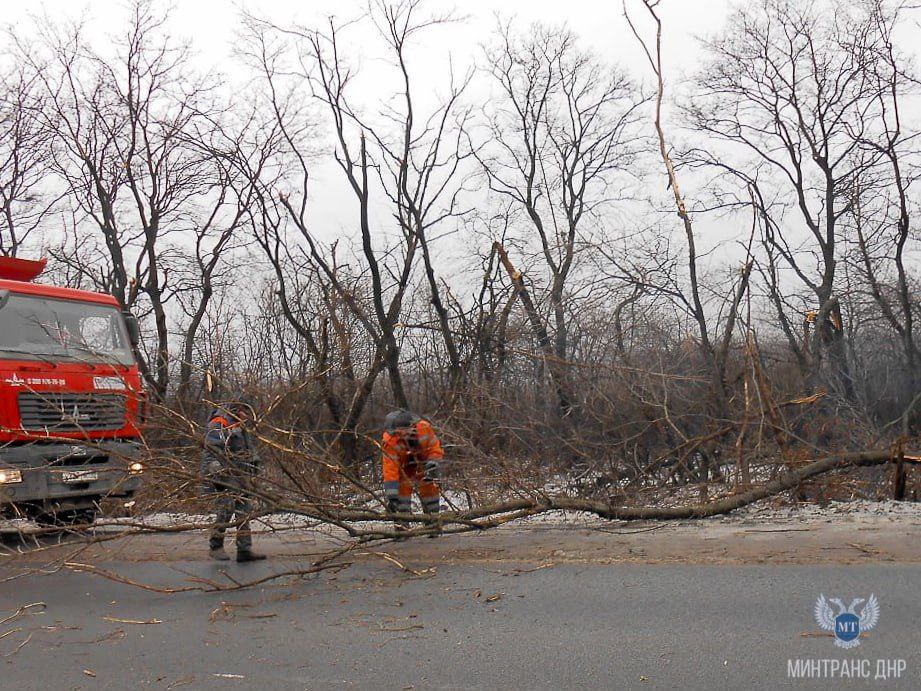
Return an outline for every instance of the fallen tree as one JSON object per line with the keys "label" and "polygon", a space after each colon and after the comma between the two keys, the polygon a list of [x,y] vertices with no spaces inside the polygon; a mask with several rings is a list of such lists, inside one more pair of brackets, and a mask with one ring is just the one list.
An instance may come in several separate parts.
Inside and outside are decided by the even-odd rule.
{"label": "fallen tree", "polygon": [[[424,514],[396,513],[333,504],[332,500],[303,502],[282,498],[277,492],[251,486],[246,492],[264,505],[247,518],[266,518],[274,514],[287,514],[306,517],[318,523],[339,527],[351,537],[367,541],[428,535],[437,530],[447,534],[490,529],[517,519],[553,511],[567,511],[593,514],[605,519],[624,521],[647,520],[681,520],[705,518],[726,514],[793,489],[805,481],[836,470],[892,464],[921,464],[921,456],[903,453],[895,448],[844,453],[804,462],[799,467],[787,469],[778,478],[747,490],[701,504],[671,507],[625,506],[603,501],[534,492],[535,496],[521,498],[480,506],[464,511],[446,511],[435,517]],[[202,529],[206,524],[194,523],[165,526],[148,524],[142,519],[119,523],[133,532],[180,532]],[[408,531],[398,531],[377,525],[360,528],[362,524],[392,522],[420,525]],[[232,521],[226,527],[235,527],[242,521]]]}
{"label": "fallen tree", "polygon": [[850,467],[873,466],[899,462],[916,464],[921,463],[921,457],[910,455],[900,456],[891,450],[868,450],[827,457],[809,462],[802,467],[786,471],[779,478],[752,489],[698,505],[675,507],[634,507],[612,506],[603,502],[565,497],[547,497],[545,503],[526,500],[513,501],[482,508],[461,517],[469,519],[471,513],[490,515],[538,508],[542,511],[557,510],[577,511],[591,513],[607,519],[627,521],[636,520],[673,520],[705,518],[728,513],[794,488],[804,481],[831,471]]}
{"label": "fallen tree", "polygon": [[606,519],[623,521],[646,520],[675,520],[705,518],[728,513],[795,488],[804,481],[832,471],[855,467],[879,466],[889,463],[921,464],[921,456],[905,454],[893,449],[852,452],[830,456],[808,462],[800,467],[787,470],[778,478],[762,485],[703,504],[673,507],[620,506],[596,500],[546,495],[534,498],[523,498],[479,507],[463,512],[444,513],[437,519],[415,514],[392,514],[369,511],[337,512],[337,518],[344,523],[353,522],[392,520],[420,523],[423,527],[400,533],[391,530],[379,529],[352,532],[353,536],[368,538],[392,538],[428,534],[441,527],[446,534],[487,529],[520,518],[557,510],[590,513]]}

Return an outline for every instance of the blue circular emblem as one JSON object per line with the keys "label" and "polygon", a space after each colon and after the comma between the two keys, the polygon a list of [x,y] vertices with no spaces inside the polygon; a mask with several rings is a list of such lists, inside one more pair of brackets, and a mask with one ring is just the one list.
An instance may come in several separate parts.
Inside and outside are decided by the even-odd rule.
{"label": "blue circular emblem", "polygon": [[854,614],[848,613],[844,613],[836,617],[835,622],[835,635],[840,641],[849,642],[859,637],[860,633],[860,619]]}

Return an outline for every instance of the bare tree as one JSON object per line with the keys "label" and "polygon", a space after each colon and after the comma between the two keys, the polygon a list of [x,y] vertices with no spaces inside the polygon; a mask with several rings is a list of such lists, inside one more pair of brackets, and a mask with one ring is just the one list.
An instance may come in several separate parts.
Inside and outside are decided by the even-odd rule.
{"label": "bare tree", "polygon": [[245,247],[251,234],[248,224],[249,208],[256,203],[254,187],[248,184],[235,160],[243,141],[252,135],[249,129],[255,120],[245,117],[235,132],[231,125],[222,121],[232,117],[229,111],[216,118],[210,115],[195,123],[191,130],[182,134],[190,151],[198,151],[204,165],[211,166],[210,170],[204,170],[200,180],[198,213],[188,215],[192,227],[186,232],[194,237],[194,248],[188,252],[188,270],[177,291],[179,300],[189,319],[183,330],[180,368],[177,393],[182,401],[188,398],[193,375],[193,356],[199,329],[209,308],[215,289],[224,283],[237,282],[242,266],[231,258],[235,251]]}
{"label": "bare tree", "polygon": [[424,29],[450,23],[450,15],[418,19],[419,0],[412,0],[395,4],[377,3],[372,15],[399,71],[402,83],[402,105],[387,112],[389,124],[398,128],[398,135],[393,137],[363,120],[362,127],[377,144],[382,156],[381,183],[394,209],[394,216],[405,233],[415,238],[421,251],[431,306],[435,312],[448,361],[449,383],[447,390],[449,399],[456,393],[462,378],[461,353],[448,305],[442,294],[447,288],[439,282],[434,264],[433,239],[450,221],[464,212],[459,207],[464,161],[474,154],[466,145],[470,109],[459,102],[472,76],[471,71],[456,84],[452,72],[444,101],[428,111],[420,113],[417,101],[419,88],[413,79],[408,60],[409,41]]}
{"label": "bare tree", "polygon": [[[576,37],[568,30],[535,25],[522,37],[509,25],[502,25],[495,44],[486,50],[487,69],[500,95],[486,113],[491,141],[478,156],[492,191],[513,201],[526,217],[539,245],[539,254],[550,277],[546,296],[552,321],[552,356],[560,363],[570,358],[569,323],[575,316],[567,294],[580,246],[601,226],[600,217],[611,209],[612,203],[623,197],[631,166],[635,161],[640,139],[637,124],[645,98],[622,69],[604,64],[598,57],[578,48]],[[576,403],[559,367],[554,367],[560,415],[568,416]],[[539,341],[547,327],[537,322],[537,309],[527,311]]]}
{"label": "bare tree", "polygon": [[209,121],[213,110],[210,79],[196,77],[188,60],[188,50],[165,34],[165,18],[155,13],[149,0],[132,4],[129,29],[116,44],[118,54],[107,57],[86,45],[80,27],[59,28],[45,25],[40,42],[19,44],[19,58],[38,71],[46,103],[43,123],[52,133],[53,169],[74,208],[80,229],[91,223],[102,236],[109,266],[107,287],[125,308],[132,308],[142,295],[154,324],[154,364],[150,379],[156,394],[164,396],[170,383],[170,332],[166,305],[173,295],[170,260],[178,254],[169,237],[183,229],[211,190],[212,163],[187,141],[196,124]]}
{"label": "bare tree", "polygon": [[[400,383],[395,333],[396,317],[408,277],[411,255],[404,264],[403,288],[397,288],[394,317],[390,318],[384,306],[383,285],[378,257],[372,245],[369,218],[370,170],[363,136],[360,140],[361,161],[353,159],[351,151],[340,163],[356,196],[364,257],[374,265],[371,282],[339,267],[335,243],[329,247],[321,244],[310,231],[307,210],[311,159],[319,137],[317,125],[302,90],[314,57],[312,39],[325,46],[320,38],[295,32],[294,48],[277,37],[287,33],[254,18],[248,18],[248,41],[242,48],[246,60],[258,70],[260,86],[265,90],[268,109],[260,118],[252,141],[240,141],[234,162],[255,197],[247,215],[255,237],[275,275],[278,304],[281,313],[304,344],[312,361],[311,370],[336,432],[330,446],[340,446],[342,462],[351,467],[357,460],[357,427],[378,376],[388,367],[386,354],[393,348],[391,360],[396,369],[390,380]],[[355,320],[373,344],[362,368],[352,360],[352,343],[347,329],[345,313]],[[284,62],[291,48],[304,70],[292,84]],[[376,316],[382,313],[389,341],[381,335]],[[327,105],[333,115],[339,112],[333,105]],[[337,126],[345,127],[344,121],[333,119]]]}
{"label": "bare tree", "polygon": [[859,142],[874,165],[868,166],[852,189],[850,214],[847,219],[855,234],[860,267],[878,311],[900,341],[907,375],[904,379],[903,407],[909,403],[921,386],[921,350],[918,346],[914,311],[916,303],[906,254],[910,247],[913,210],[911,191],[917,180],[916,146],[919,135],[906,116],[905,101],[917,92],[917,79],[912,75],[910,65],[895,46],[893,34],[902,20],[902,7],[875,0],[867,4],[865,18],[876,36],[866,66],[875,102],[868,127],[861,134]]}
{"label": "bare tree", "polygon": [[[432,235],[459,213],[458,200],[463,161],[468,155],[463,134],[466,114],[458,102],[469,77],[448,85],[448,96],[427,113],[421,114],[406,54],[410,43],[421,30],[444,23],[448,19],[417,17],[418,2],[373,5],[371,17],[393,62],[401,89],[398,103],[382,102],[379,113],[356,109],[351,102],[355,74],[350,53],[343,52],[342,28],[331,21],[324,32],[300,27],[283,29],[250,17],[250,41],[246,49],[248,60],[258,68],[270,102],[269,119],[259,158],[264,163],[249,167],[249,178],[258,182],[261,211],[255,222],[258,240],[274,268],[278,280],[283,311],[316,359],[315,375],[324,380],[333,351],[340,355],[342,372],[350,383],[348,404],[340,400],[330,382],[323,385],[331,415],[341,430],[347,459],[354,460],[354,431],[378,375],[386,370],[395,404],[407,407],[411,404],[401,372],[401,342],[406,336],[406,299],[421,252],[425,277],[447,357],[452,391],[460,381],[462,364],[451,316],[436,269]],[[336,243],[327,246],[315,236],[308,214],[310,163],[317,139],[315,116],[309,115],[299,88],[306,83],[331,124],[335,160],[356,206],[360,272],[340,266],[354,259]],[[303,320],[302,306],[292,296],[297,274],[320,280],[323,311],[320,328]],[[343,324],[350,319],[359,324],[374,347],[362,375],[357,374],[350,355],[350,338]],[[389,205],[396,224],[395,244],[382,244],[385,229],[375,227],[372,209]],[[293,58],[300,82],[291,82],[292,66],[279,67],[287,58]]]}
{"label": "bare tree", "polygon": [[672,158],[663,120],[663,105],[665,90],[662,54],[662,23],[657,11],[658,0],[643,0],[643,4],[654,25],[655,37],[652,41],[645,40],[629,15],[625,1],[624,13],[630,27],[643,49],[656,80],[657,90],[654,126],[657,136],[659,153],[667,175],[668,186],[672,193],[675,208],[682,222],[686,243],[687,291],[676,288],[666,288],[687,310],[696,324],[698,335],[697,345],[708,372],[711,384],[710,389],[713,402],[713,412],[719,421],[729,418],[729,397],[725,379],[729,353],[742,302],[748,288],[753,264],[750,246],[738,280],[723,301],[727,305],[721,336],[710,324],[704,307],[703,290],[699,276],[697,238],[692,217],[683,194]]}
{"label": "bare tree", "polygon": [[[687,109],[694,127],[724,147],[715,157],[751,182],[762,167],[770,176],[762,181],[759,199],[764,220],[764,242],[775,263],[781,261],[814,297],[814,306],[798,316],[785,315],[784,286],[771,284],[771,298],[782,321],[814,324],[806,351],[807,377],[815,387],[821,380],[850,398],[855,395],[845,347],[845,329],[836,279],[842,238],[841,219],[850,211],[853,186],[869,162],[858,150],[879,98],[880,85],[869,70],[880,42],[879,32],[849,3],[807,3],[763,1],[735,10],[723,34],[705,44],[710,59],[695,80],[695,97]],[[800,347],[795,340],[789,341],[792,349]],[[831,371],[823,375],[826,360]]]}
{"label": "bare tree", "polygon": [[50,161],[50,129],[41,116],[44,100],[36,70],[38,66],[23,64],[5,71],[0,76],[0,255],[16,256],[19,250],[41,226],[59,200],[47,178]]}

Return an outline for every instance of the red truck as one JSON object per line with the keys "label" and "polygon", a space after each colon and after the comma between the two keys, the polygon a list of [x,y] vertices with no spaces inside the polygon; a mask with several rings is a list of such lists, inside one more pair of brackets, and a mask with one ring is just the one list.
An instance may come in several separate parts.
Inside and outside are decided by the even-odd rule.
{"label": "red truck", "polygon": [[103,497],[130,497],[139,487],[143,466],[139,459],[140,431],[146,400],[134,351],[138,340],[138,323],[132,315],[122,312],[116,299],[110,295],[34,283],[46,262],[0,256],[0,515],[29,517],[46,524],[87,523],[94,519]]}

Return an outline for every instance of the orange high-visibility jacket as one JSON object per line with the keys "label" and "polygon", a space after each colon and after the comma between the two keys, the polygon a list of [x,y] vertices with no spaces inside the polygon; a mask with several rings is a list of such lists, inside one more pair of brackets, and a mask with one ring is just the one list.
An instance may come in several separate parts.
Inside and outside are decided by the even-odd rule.
{"label": "orange high-visibility jacket", "polygon": [[402,435],[385,432],[383,438],[382,447],[383,459],[385,463],[389,460],[396,463],[402,464],[413,461],[417,463],[442,459],[444,454],[441,444],[431,424],[426,420],[420,419],[415,425],[418,442],[418,447],[411,447]]}

